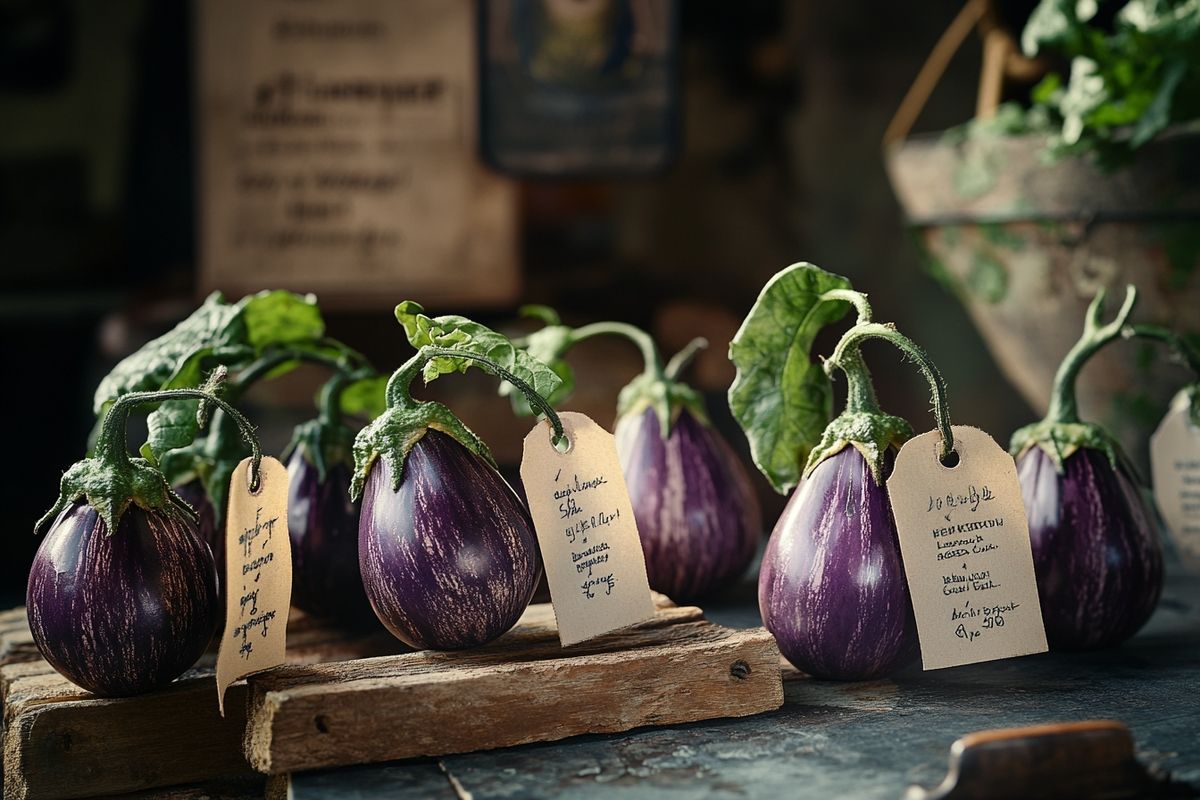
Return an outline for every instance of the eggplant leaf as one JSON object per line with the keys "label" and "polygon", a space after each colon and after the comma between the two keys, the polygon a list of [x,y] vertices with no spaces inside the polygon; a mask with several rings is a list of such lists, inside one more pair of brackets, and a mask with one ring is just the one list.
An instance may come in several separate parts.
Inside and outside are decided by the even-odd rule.
{"label": "eggplant leaf", "polygon": [[386,407],[385,389],[390,376],[386,375],[368,377],[353,381],[345,386],[340,395],[340,405],[342,413],[349,416],[363,417],[373,419],[381,415]]}
{"label": "eggplant leaf", "polygon": [[[550,398],[564,382],[553,369],[522,350],[515,347],[507,337],[467,318],[455,315],[432,318],[425,315],[421,306],[411,301],[406,301],[396,307],[396,317],[406,331],[410,344],[417,349],[431,347],[454,350],[486,357],[528,384],[543,398]],[[466,371],[481,364],[473,359],[450,356],[438,356],[429,360],[424,367],[423,376],[427,383],[444,374]]]}
{"label": "eggplant leaf", "polygon": [[101,382],[94,396],[93,411],[100,416],[109,403],[129,392],[160,389],[198,350],[211,349],[243,343],[245,330],[240,321],[241,305],[228,303],[220,293],[212,293],[197,310],[171,330],[150,342],[120,362]]}
{"label": "eggplant leaf", "polygon": [[783,270],[767,283],[730,344],[730,357],[738,370],[728,395],[731,412],[747,436],[756,465],[780,493],[785,493],[797,484],[810,451],[817,445],[832,415],[832,386],[822,367],[811,360],[810,351],[819,329],[842,318],[850,306],[847,302],[822,300],[825,291],[851,288],[848,280],[807,263],[798,263]]}
{"label": "eggplant leaf", "polygon": [[324,336],[325,326],[314,295],[302,296],[283,290],[261,292],[244,299],[240,304],[246,332],[246,343],[257,350],[273,345],[280,345],[318,340]]}
{"label": "eggplant leaf", "polygon": [[[526,336],[524,350],[536,359],[549,367],[562,380],[557,389],[545,398],[551,405],[556,406],[571,395],[575,382],[573,367],[564,358],[565,352],[574,344],[571,328],[555,322]],[[515,414],[525,417],[533,416],[534,412],[524,395],[510,383],[503,383],[499,390],[501,395],[509,397]],[[544,305],[535,307],[546,311],[545,318],[558,320],[558,314]],[[531,307],[523,307],[522,313],[527,316],[526,311]]]}

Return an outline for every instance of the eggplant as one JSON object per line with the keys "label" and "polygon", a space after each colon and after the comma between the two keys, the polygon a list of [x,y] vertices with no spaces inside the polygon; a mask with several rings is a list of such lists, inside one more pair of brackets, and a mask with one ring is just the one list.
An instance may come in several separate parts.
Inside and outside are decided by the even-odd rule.
{"label": "eggplant", "polygon": [[112,536],[99,512],[85,501],[77,501],[58,516],[39,547],[28,579],[27,602],[30,629],[39,651],[52,666],[72,682],[97,695],[111,697],[140,694],[168,684],[198,661],[214,631],[219,610],[216,569],[211,551],[189,520],[164,511],[131,506],[122,515]]}
{"label": "eggplant", "polygon": [[223,530],[218,530],[215,510],[202,482],[198,479],[193,479],[174,488],[175,493],[191,507],[197,516],[197,533],[209,546],[219,570],[223,568],[225,559],[225,535]]}
{"label": "eggplant", "polygon": [[915,624],[894,521],[885,486],[875,480],[866,458],[854,447],[847,447],[816,465],[793,494],[770,537],[759,573],[759,605],[765,627],[774,635],[783,655],[796,667],[814,677],[843,680],[863,680],[885,675],[913,660],[917,649]]}
{"label": "eggplant", "polygon": [[[1152,615],[1162,592],[1163,559],[1155,515],[1146,503],[1132,469],[1118,442],[1102,426],[1080,419],[1075,386],[1080,369],[1101,349],[1117,339],[1143,337],[1185,346],[1181,337],[1157,326],[1131,324],[1129,320],[1137,301],[1137,289],[1128,285],[1123,303],[1112,321],[1104,324],[1105,291],[1100,291],[1088,307],[1082,335],[1065,356],[1056,373],[1046,417],[1015,432],[1009,449],[1016,460],[1026,513],[1047,641],[1052,649],[1087,649],[1114,646],[1136,633]],[[1191,363],[1200,365],[1193,353]]]}
{"label": "eggplant", "polygon": [[483,645],[510,629],[528,606],[541,575],[541,563],[532,521],[526,508],[493,466],[446,433],[428,427],[406,455],[397,488],[389,459],[380,458],[366,479],[359,529],[359,561],[365,591],[378,618],[400,640],[418,649],[455,650]]}
{"label": "eggplant", "polygon": [[323,480],[319,469],[301,448],[295,448],[287,464],[289,476],[288,523],[293,565],[292,604],[315,616],[333,619],[348,625],[364,626],[373,624],[375,618],[364,590],[359,565],[359,505],[351,500],[349,489],[352,470],[345,462],[337,462],[327,466]]}
{"label": "eggplant", "polygon": [[1150,617],[1160,597],[1163,583],[1163,558],[1153,515],[1123,460],[1113,467],[1104,451],[1083,447],[1065,459],[1060,473],[1050,455],[1040,447],[1031,447],[1018,458],[1018,473],[1027,514],[1036,575],[1048,643],[1055,649],[1087,649],[1114,646],[1136,633]]}
{"label": "eggplant", "polygon": [[663,438],[659,416],[652,405],[639,412],[621,416],[615,427],[616,444],[643,548],[650,587],[678,601],[689,601],[704,597],[737,581],[746,571],[755,554],[762,529],[761,509],[748,477],[737,456],[719,434],[705,422],[698,420],[686,406],[680,410],[667,438]]}

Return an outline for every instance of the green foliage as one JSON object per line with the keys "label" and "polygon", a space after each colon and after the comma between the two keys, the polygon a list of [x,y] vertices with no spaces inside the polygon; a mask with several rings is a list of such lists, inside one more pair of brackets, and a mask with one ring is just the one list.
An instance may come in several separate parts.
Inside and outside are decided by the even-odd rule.
{"label": "green foliage", "polygon": [[1031,16],[1020,38],[1026,56],[1053,56],[1070,62],[1067,76],[1052,71],[1033,89],[1031,114],[1043,115],[1054,127],[1050,144],[1053,155],[1092,153],[1101,165],[1112,166],[1126,161],[1133,152],[1171,124],[1200,119],[1200,0],[1129,0],[1116,15],[1111,31],[1096,25],[1097,3],[1093,0],[1042,0]]}
{"label": "green foliage", "polygon": [[730,345],[730,357],[738,371],[729,392],[730,409],[747,436],[756,465],[779,492],[786,492],[797,484],[809,453],[819,443],[832,414],[832,389],[829,377],[810,355],[814,340],[821,328],[842,318],[850,306],[846,301],[824,299],[826,291],[851,288],[848,280],[804,262],[787,267],[767,283]]}

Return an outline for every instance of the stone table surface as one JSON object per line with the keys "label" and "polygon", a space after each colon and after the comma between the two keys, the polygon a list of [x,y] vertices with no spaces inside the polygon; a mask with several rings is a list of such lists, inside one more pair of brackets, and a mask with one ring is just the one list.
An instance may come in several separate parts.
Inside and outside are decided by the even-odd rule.
{"label": "stone table surface", "polygon": [[[420,761],[335,769],[292,776],[291,797],[295,800],[402,798],[646,798],[899,798],[909,784],[934,785],[945,775],[950,744],[958,737],[979,730],[1088,719],[1117,719],[1132,729],[1141,762],[1200,788],[1200,578],[1173,569],[1157,612],[1145,629],[1122,647],[1102,652],[1040,655],[924,673],[917,666],[892,679],[861,683],[837,683],[798,679],[786,682],[786,704],[778,711],[751,717],[595,736]],[[760,625],[753,587],[748,584],[705,606],[708,618],[733,628]]]}

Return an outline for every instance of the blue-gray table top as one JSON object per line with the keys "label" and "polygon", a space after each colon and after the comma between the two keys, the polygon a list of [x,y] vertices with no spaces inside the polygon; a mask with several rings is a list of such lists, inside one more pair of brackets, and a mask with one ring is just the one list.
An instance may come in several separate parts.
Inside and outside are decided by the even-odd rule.
{"label": "blue-gray table top", "polygon": [[[786,704],[776,712],[735,720],[720,720],[444,757],[436,760],[334,769],[293,776],[291,797],[297,800],[400,798],[649,798],[898,798],[909,784],[936,785],[945,774],[949,747],[957,737],[979,730],[1088,719],[1116,719],[1131,727],[1142,763],[1171,773],[1174,778],[1200,787],[1200,579],[1174,567],[1158,610],[1144,630],[1120,648],[1102,652],[1046,654],[925,673],[915,667],[892,679],[857,684],[797,680],[786,683]],[[760,625],[752,586],[748,584],[705,607],[709,619],[733,628]]]}

